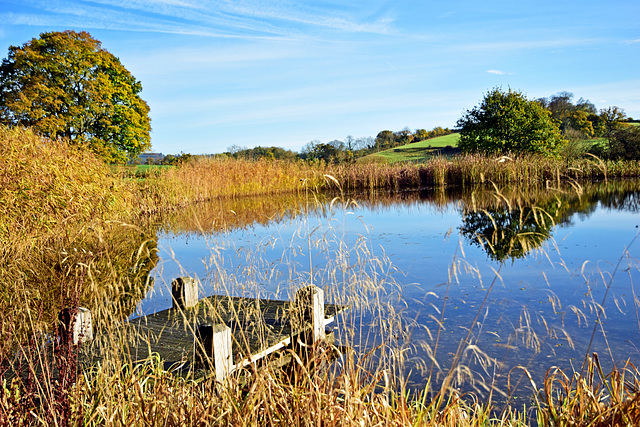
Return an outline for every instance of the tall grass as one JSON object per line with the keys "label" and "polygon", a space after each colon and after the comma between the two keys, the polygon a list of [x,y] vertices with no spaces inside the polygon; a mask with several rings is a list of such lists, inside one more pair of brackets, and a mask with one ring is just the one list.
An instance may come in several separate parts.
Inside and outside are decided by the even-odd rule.
{"label": "tall grass", "polygon": [[[29,130],[0,128],[0,248],[0,274],[3,278],[0,295],[0,309],[3,313],[1,328],[3,336],[11,340],[30,326],[41,322],[50,323],[64,301],[96,294],[89,287],[73,288],[78,264],[98,263],[104,266],[95,280],[116,275],[121,286],[138,274],[129,269],[130,261],[142,243],[147,241],[135,227],[123,225],[122,220],[133,218],[135,203],[135,187],[113,176],[105,164],[91,154],[60,141],[41,138]],[[111,257],[111,264],[103,264]]]}
{"label": "tall grass", "polygon": [[506,156],[497,158],[480,155],[465,155],[452,158],[437,157],[420,164],[393,164],[374,162],[351,165],[341,165],[332,167],[329,172],[342,183],[345,189],[354,190],[384,188],[399,190],[409,188],[453,186],[472,186],[491,181],[499,184],[522,185],[550,185],[557,186],[561,182],[580,180],[603,180],[607,178],[640,177],[640,163],[631,161],[602,161],[591,157],[579,159],[567,159],[553,158],[530,155]]}
{"label": "tall grass", "polygon": [[[312,207],[319,189],[334,187],[337,180],[344,190],[372,190],[498,183],[506,185],[535,183],[557,188],[562,181],[637,174],[637,165],[601,163],[587,159],[572,163],[536,158],[516,158],[502,162],[477,156],[434,160],[426,165],[396,166],[376,164],[333,166],[295,163],[201,160],[137,182],[119,178],[92,157],[59,141],[44,140],[26,130],[2,129],[0,161],[2,245],[3,305],[0,380],[0,424],[13,425],[519,425],[534,423],[524,410],[494,408],[495,389],[485,383],[487,393],[467,394],[457,388],[474,375],[468,365],[472,359],[492,369],[500,364],[476,345],[492,290],[491,284],[474,320],[453,352],[450,366],[437,366],[435,356],[441,350],[447,297],[440,309],[427,386],[417,393],[408,387],[412,321],[403,316],[401,289],[393,280],[394,268],[365,235],[346,240],[341,229],[335,227],[336,215],[327,215],[328,230],[310,222],[305,213],[317,208],[301,207],[296,217],[301,220],[298,240],[289,242],[276,265],[261,253],[247,254],[242,266],[226,265],[214,241],[210,243],[209,274],[204,279],[221,295],[237,294],[289,298],[297,288],[312,283],[323,287],[330,301],[351,306],[339,320],[338,343],[352,349],[326,344],[315,345],[310,361],[288,352],[293,364],[286,370],[254,363],[233,375],[227,383],[175,374],[177,366],[168,367],[154,354],[132,354],[132,341],[153,340],[123,322],[151,287],[147,274],[157,260],[153,226],[130,225],[137,214],[177,209],[199,201],[286,192],[306,194]],[[551,369],[542,389],[533,386],[537,422],[548,425],[584,423],[634,423],[639,414],[638,372],[631,364],[606,375],[597,358],[590,355],[585,376]],[[68,347],[56,333],[56,313],[63,305],[88,305],[94,313],[98,338],[83,348]],[[486,202],[475,198],[469,205],[485,210],[492,203],[517,205],[516,198],[500,190]],[[174,221],[177,228],[204,231],[203,221]],[[512,345],[519,339],[537,346],[535,334],[514,330]],[[451,266],[451,288],[463,268],[474,269],[460,261]],[[204,221],[233,223],[229,217],[213,213]],[[343,195],[330,204],[352,206]],[[265,210],[263,205],[246,202],[248,209]],[[262,286],[273,281],[283,284],[275,290]],[[306,254],[304,268],[294,254]],[[167,284],[154,283],[157,292]],[[525,312],[520,322],[531,322]],[[251,222],[240,215],[239,223]],[[285,215],[277,208],[273,215]]]}
{"label": "tall grass", "polygon": [[143,211],[150,212],[184,206],[197,202],[220,198],[227,198],[288,192],[300,192],[306,187],[312,187],[322,184],[325,165],[320,164],[312,165],[302,162],[275,161],[261,160],[257,161],[225,159],[198,158],[192,161],[159,174],[154,178],[147,178],[140,183],[140,204]]}
{"label": "tall grass", "polygon": [[263,160],[258,161],[227,159],[196,159],[181,166],[151,176],[139,181],[138,205],[143,212],[157,212],[217,198],[234,198],[247,196],[283,193],[302,193],[305,188],[328,189],[335,185],[324,176],[333,176],[340,184],[344,191],[373,191],[386,190],[397,191],[420,188],[441,188],[455,186],[471,187],[489,182],[505,185],[529,185],[558,187],[562,183],[580,181],[604,180],[608,178],[640,177],[640,163],[631,161],[603,161],[592,156],[579,159],[564,159],[527,155],[496,158],[479,155],[466,155],[451,158],[435,157],[424,163],[416,164],[394,164],[379,162],[340,164],[313,163]]}
{"label": "tall grass", "polygon": [[[291,285],[275,296],[289,296],[298,287],[308,283],[321,285],[332,302],[349,304],[351,311],[340,320],[341,343],[367,351],[348,351],[329,345],[318,344],[313,349],[313,356],[308,362],[289,351],[294,364],[288,371],[256,363],[237,373],[223,386],[212,379],[201,380],[174,375],[154,354],[131,354],[130,340],[152,340],[129,326],[107,321],[109,316],[98,316],[97,325],[100,335],[79,354],[81,362],[85,351],[89,361],[73,385],[63,389],[58,386],[62,365],[51,364],[47,351],[49,338],[45,335],[34,342],[22,343],[8,364],[9,371],[18,371],[24,359],[25,376],[17,376],[4,383],[0,397],[0,422],[16,425],[210,425],[345,425],[405,424],[421,421],[452,425],[488,420],[488,407],[481,404],[470,405],[453,391],[443,390],[438,400],[419,403],[403,392],[403,350],[395,337],[404,333],[404,324],[394,307],[386,302],[393,295],[394,285],[390,280],[388,260],[373,253],[368,239],[358,239],[350,245],[340,239],[340,230],[319,234],[315,225],[303,222],[300,237],[323,256],[314,258],[311,269],[296,270],[295,264],[287,263],[286,283]],[[273,269],[265,267],[261,256],[236,270],[223,264],[214,252],[209,261],[212,275],[204,280],[211,280],[218,295],[261,294],[263,281],[277,274]],[[97,264],[77,263],[76,286],[97,276]],[[115,299],[97,298],[89,302],[97,312],[113,312]],[[90,363],[92,354],[100,355],[100,362],[94,365]],[[368,323],[365,328],[354,328],[364,320]],[[55,350],[59,338],[51,338]],[[191,324],[190,314],[186,312],[187,324]],[[241,341],[236,344],[241,353],[243,349]],[[334,363],[335,353],[343,355]],[[290,259],[291,254],[284,253],[283,259]]]}

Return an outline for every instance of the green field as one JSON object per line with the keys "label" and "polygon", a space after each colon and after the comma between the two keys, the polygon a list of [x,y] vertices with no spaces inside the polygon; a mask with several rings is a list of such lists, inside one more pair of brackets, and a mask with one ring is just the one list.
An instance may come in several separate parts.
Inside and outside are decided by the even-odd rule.
{"label": "green field", "polygon": [[455,133],[447,135],[429,139],[383,151],[364,157],[364,159],[378,160],[383,159],[388,162],[392,163],[409,161],[418,162],[426,160],[438,154],[452,154],[457,152],[457,145],[459,138],[459,133]]}

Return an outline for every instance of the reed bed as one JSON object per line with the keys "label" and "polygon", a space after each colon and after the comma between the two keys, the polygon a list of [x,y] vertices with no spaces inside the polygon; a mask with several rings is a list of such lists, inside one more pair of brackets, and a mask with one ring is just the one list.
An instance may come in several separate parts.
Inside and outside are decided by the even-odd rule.
{"label": "reed bed", "polygon": [[592,156],[580,159],[567,159],[553,158],[530,155],[514,155],[498,157],[490,157],[475,154],[449,158],[437,157],[420,164],[392,164],[376,162],[332,166],[328,172],[340,182],[345,190],[389,189],[396,190],[411,188],[433,188],[448,186],[472,186],[486,182],[514,185],[556,185],[560,182],[572,181],[605,180],[609,178],[635,178],[640,176],[640,163],[633,161],[603,161]]}
{"label": "reed bed", "polygon": [[640,177],[640,163],[633,161],[604,161],[592,156],[579,159],[565,159],[526,155],[503,156],[498,158],[474,154],[450,158],[436,157],[422,164],[393,164],[377,162],[335,164],[264,160],[255,161],[238,159],[196,158],[178,167],[154,174],[138,181],[137,206],[140,212],[149,213],[166,211],[217,198],[230,198],[287,193],[302,193],[310,189],[317,190],[335,189],[336,181],[344,191],[401,191],[409,189],[456,187],[471,187],[491,182],[501,185],[534,185],[543,187],[558,186],[562,183]]}
{"label": "reed bed", "polygon": [[312,188],[323,184],[326,165],[320,163],[313,165],[303,162],[275,161],[261,160],[257,161],[229,159],[197,158],[192,161],[141,181],[140,186],[140,204],[143,212],[154,212],[188,205],[216,198],[228,198],[302,191],[306,188]]}
{"label": "reed bed", "polygon": [[[341,238],[342,230],[334,225],[339,218],[334,214],[326,216],[328,231],[317,233],[317,225],[302,215],[298,217],[300,224],[299,240],[283,250],[283,265],[273,265],[258,246],[242,265],[228,265],[220,254],[219,247],[226,244],[225,236],[209,242],[212,253],[207,260],[209,274],[200,280],[219,295],[252,295],[287,298],[300,286],[313,283],[323,286],[332,302],[348,304],[351,308],[339,321],[339,343],[360,351],[350,351],[331,345],[317,345],[309,362],[293,356],[293,365],[285,370],[257,364],[235,373],[226,384],[176,375],[153,354],[135,355],[128,352],[130,341],[150,339],[120,322],[108,322],[114,312],[126,312],[130,304],[112,295],[84,301],[105,314],[98,321],[105,332],[90,348],[104,354],[100,364],[83,365],[84,349],[70,355],[62,343],[48,348],[47,342],[59,343],[58,339],[46,334],[22,343],[10,364],[12,369],[21,368],[26,375],[20,380],[6,376],[0,394],[0,423],[6,425],[279,425],[447,425],[451,426],[524,425],[635,425],[640,413],[638,394],[639,373],[631,364],[605,374],[596,355],[586,360],[585,375],[551,368],[541,389],[531,383],[533,408],[509,408],[501,411],[486,394],[465,393],[458,390],[471,368],[469,354],[482,355],[482,351],[474,347],[476,332],[470,327],[466,338],[461,340],[452,364],[436,367],[423,391],[411,391],[407,386],[406,366],[411,349],[404,338],[412,326],[410,319],[405,319],[398,305],[401,290],[393,280],[393,267],[383,253],[378,253],[364,236],[349,243]],[[95,283],[97,290],[103,280],[96,274],[97,266],[78,262],[76,273],[68,279],[84,286]],[[297,269],[294,254],[307,244],[323,255],[315,258],[310,268]],[[500,193],[501,197],[488,198],[481,206],[489,207],[497,199],[522,197],[523,201],[529,196]],[[476,329],[482,329],[482,305],[473,323]],[[283,283],[278,289],[266,288],[264,283]],[[155,283],[158,292],[169,284]],[[487,287],[487,298],[491,295],[492,285]],[[525,340],[537,340],[531,333]]]}
{"label": "reed bed", "polygon": [[437,188],[457,186],[469,187],[489,182],[512,185],[522,185],[557,186],[562,182],[604,180],[608,178],[635,178],[640,176],[640,163],[633,161],[603,161],[592,156],[570,160],[529,155],[505,156],[498,158],[479,155],[467,155],[450,158],[436,157],[423,164],[393,164],[377,162],[342,164],[334,164],[260,160],[256,161],[227,159],[198,159],[143,180],[140,184],[140,203],[144,211],[151,212],[218,198],[229,198],[255,195],[305,191],[310,188],[323,189],[335,187],[330,180],[324,179],[328,175],[334,177],[344,191],[369,191],[388,190],[395,191],[420,188]]}
{"label": "reed bed", "polygon": [[[113,176],[106,166],[91,154],[68,145],[64,141],[43,139],[29,130],[3,127],[0,132],[0,274],[3,278],[0,296],[0,309],[3,313],[0,330],[6,342],[11,342],[25,330],[39,322],[48,323],[54,318],[63,300],[71,298],[75,293],[88,293],[89,289],[75,289],[65,286],[66,281],[74,277],[79,263],[98,263],[105,266],[99,270],[104,278],[117,274],[122,287],[134,274],[118,266],[118,258],[129,260],[136,252],[142,240],[139,231],[130,226],[123,234],[122,220],[131,218],[134,214],[135,187]],[[108,256],[112,257],[111,268],[104,264]]]}
{"label": "reed bed", "polygon": [[537,416],[537,423],[542,426],[563,426],[584,425],[607,426],[634,426],[640,424],[640,372],[633,364],[628,363],[605,374],[598,357],[595,353],[586,358],[583,373],[573,372],[568,373],[558,368],[550,368],[545,379],[544,386],[535,397],[537,404],[541,409]]}
{"label": "reed bed", "polygon": [[[237,199],[254,194],[298,193],[307,195],[309,203],[320,197],[316,191],[339,186],[342,191],[373,191],[455,186],[535,184],[559,188],[560,182],[570,182],[579,190],[578,180],[638,176],[638,164],[606,162],[591,158],[573,161],[527,157],[500,159],[472,156],[451,159],[437,158],[424,165],[353,164],[335,165],[202,159],[139,181],[119,178],[89,155],[58,141],[43,140],[27,130],[0,129],[1,246],[3,283],[0,358],[0,425],[176,425],[484,425],[635,425],[640,415],[639,371],[631,364],[605,372],[597,356],[590,354],[581,373],[551,368],[541,389],[531,383],[534,409],[496,408],[490,383],[483,393],[463,393],[458,388],[473,375],[470,366],[472,359],[490,367],[499,364],[474,345],[482,325],[483,303],[447,366],[426,360],[428,385],[421,391],[409,389],[407,369],[412,348],[407,336],[416,325],[403,316],[401,290],[393,280],[394,268],[386,257],[373,248],[366,235],[346,242],[340,229],[331,228],[336,218],[327,214],[328,231],[318,232],[318,226],[304,219],[311,208],[303,207],[290,216],[302,219],[298,242],[286,246],[278,264],[259,253],[247,255],[242,265],[228,266],[221,255],[227,242],[211,242],[207,276],[201,279],[218,293],[290,298],[295,289],[312,283],[322,286],[331,302],[349,305],[351,309],[339,319],[338,345],[316,345],[308,362],[290,353],[294,364],[284,370],[265,365],[250,365],[223,384],[176,374],[153,354],[130,354],[131,341],[150,339],[124,324],[141,298],[153,287],[166,290],[166,284],[149,282],[148,274],[158,261],[154,226],[139,220],[142,213],[169,211],[207,200]],[[72,347],[57,334],[56,312],[65,305],[90,305],[101,336],[85,348]],[[472,199],[468,205],[487,209],[492,204],[524,205],[536,195],[510,194],[499,188],[488,201]],[[206,224],[234,220],[211,213],[202,221],[176,221],[176,227],[204,232]],[[534,347],[540,343],[535,333],[514,334],[514,340]],[[432,355],[438,352],[444,316],[433,333]],[[313,251],[323,256],[304,258],[304,269],[294,254]],[[450,287],[466,265],[452,264]],[[524,311],[515,330],[525,330],[531,320]],[[330,206],[352,203],[341,195]],[[101,354],[100,364],[88,359],[92,351]],[[289,214],[277,207],[272,215],[283,218]],[[247,203],[248,209],[265,210],[264,205]],[[550,219],[561,222],[563,212],[555,212]],[[280,283],[275,289],[266,289],[263,283]],[[239,224],[252,221],[239,215]],[[488,301],[492,285],[486,287]]]}

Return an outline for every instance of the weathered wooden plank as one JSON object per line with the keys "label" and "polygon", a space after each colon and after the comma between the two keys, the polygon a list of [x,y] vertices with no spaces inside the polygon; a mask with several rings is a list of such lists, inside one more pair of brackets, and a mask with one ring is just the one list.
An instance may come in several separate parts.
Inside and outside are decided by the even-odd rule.
{"label": "weathered wooden plank", "polygon": [[[286,301],[218,296],[201,299],[195,307],[183,309],[179,307],[161,311],[154,314],[131,320],[128,325],[135,329],[136,341],[130,344],[129,350],[133,357],[140,359],[148,357],[150,353],[157,353],[167,366],[183,363],[190,370],[196,360],[196,350],[197,344],[195,337],[199,326],[223,324],[231,328],[234,366],[244,366],[291,344],[292,329],[290,319],[294,306],[291,301]],[[347,307],[325,303],[322,327],[334,321],[335,316]]]}

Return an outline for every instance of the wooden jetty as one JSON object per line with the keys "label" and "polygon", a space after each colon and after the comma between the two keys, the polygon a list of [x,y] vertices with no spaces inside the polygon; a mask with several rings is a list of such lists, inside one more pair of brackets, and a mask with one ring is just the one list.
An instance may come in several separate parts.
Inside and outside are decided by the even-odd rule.
{"label": "wooden jetty", "polygon": [[[128,349],[133,360],[143,360],[151,354],[157,354],[164,363],[165,368],[198,376],[213,375],[221,382],[234,370],[256,362],[280,350],[293,347],[300,349],[327,338],[325,328],[335,320],[335,316],[345,310],[345,306],[324,303],[323,290],[314,286],[308,286],[299,290],[293,301],[287,301],[221,296],[213,296],[202,299],[197,299],[197,282],[190,278],[179,278],[172,283],[174,307],[129,321],[127,327],[133,329]],[[86,312],[81,310],[84,320],[78,318],[79,322],[86,321]],[[101,334],[95,333],[97,341]]]}

